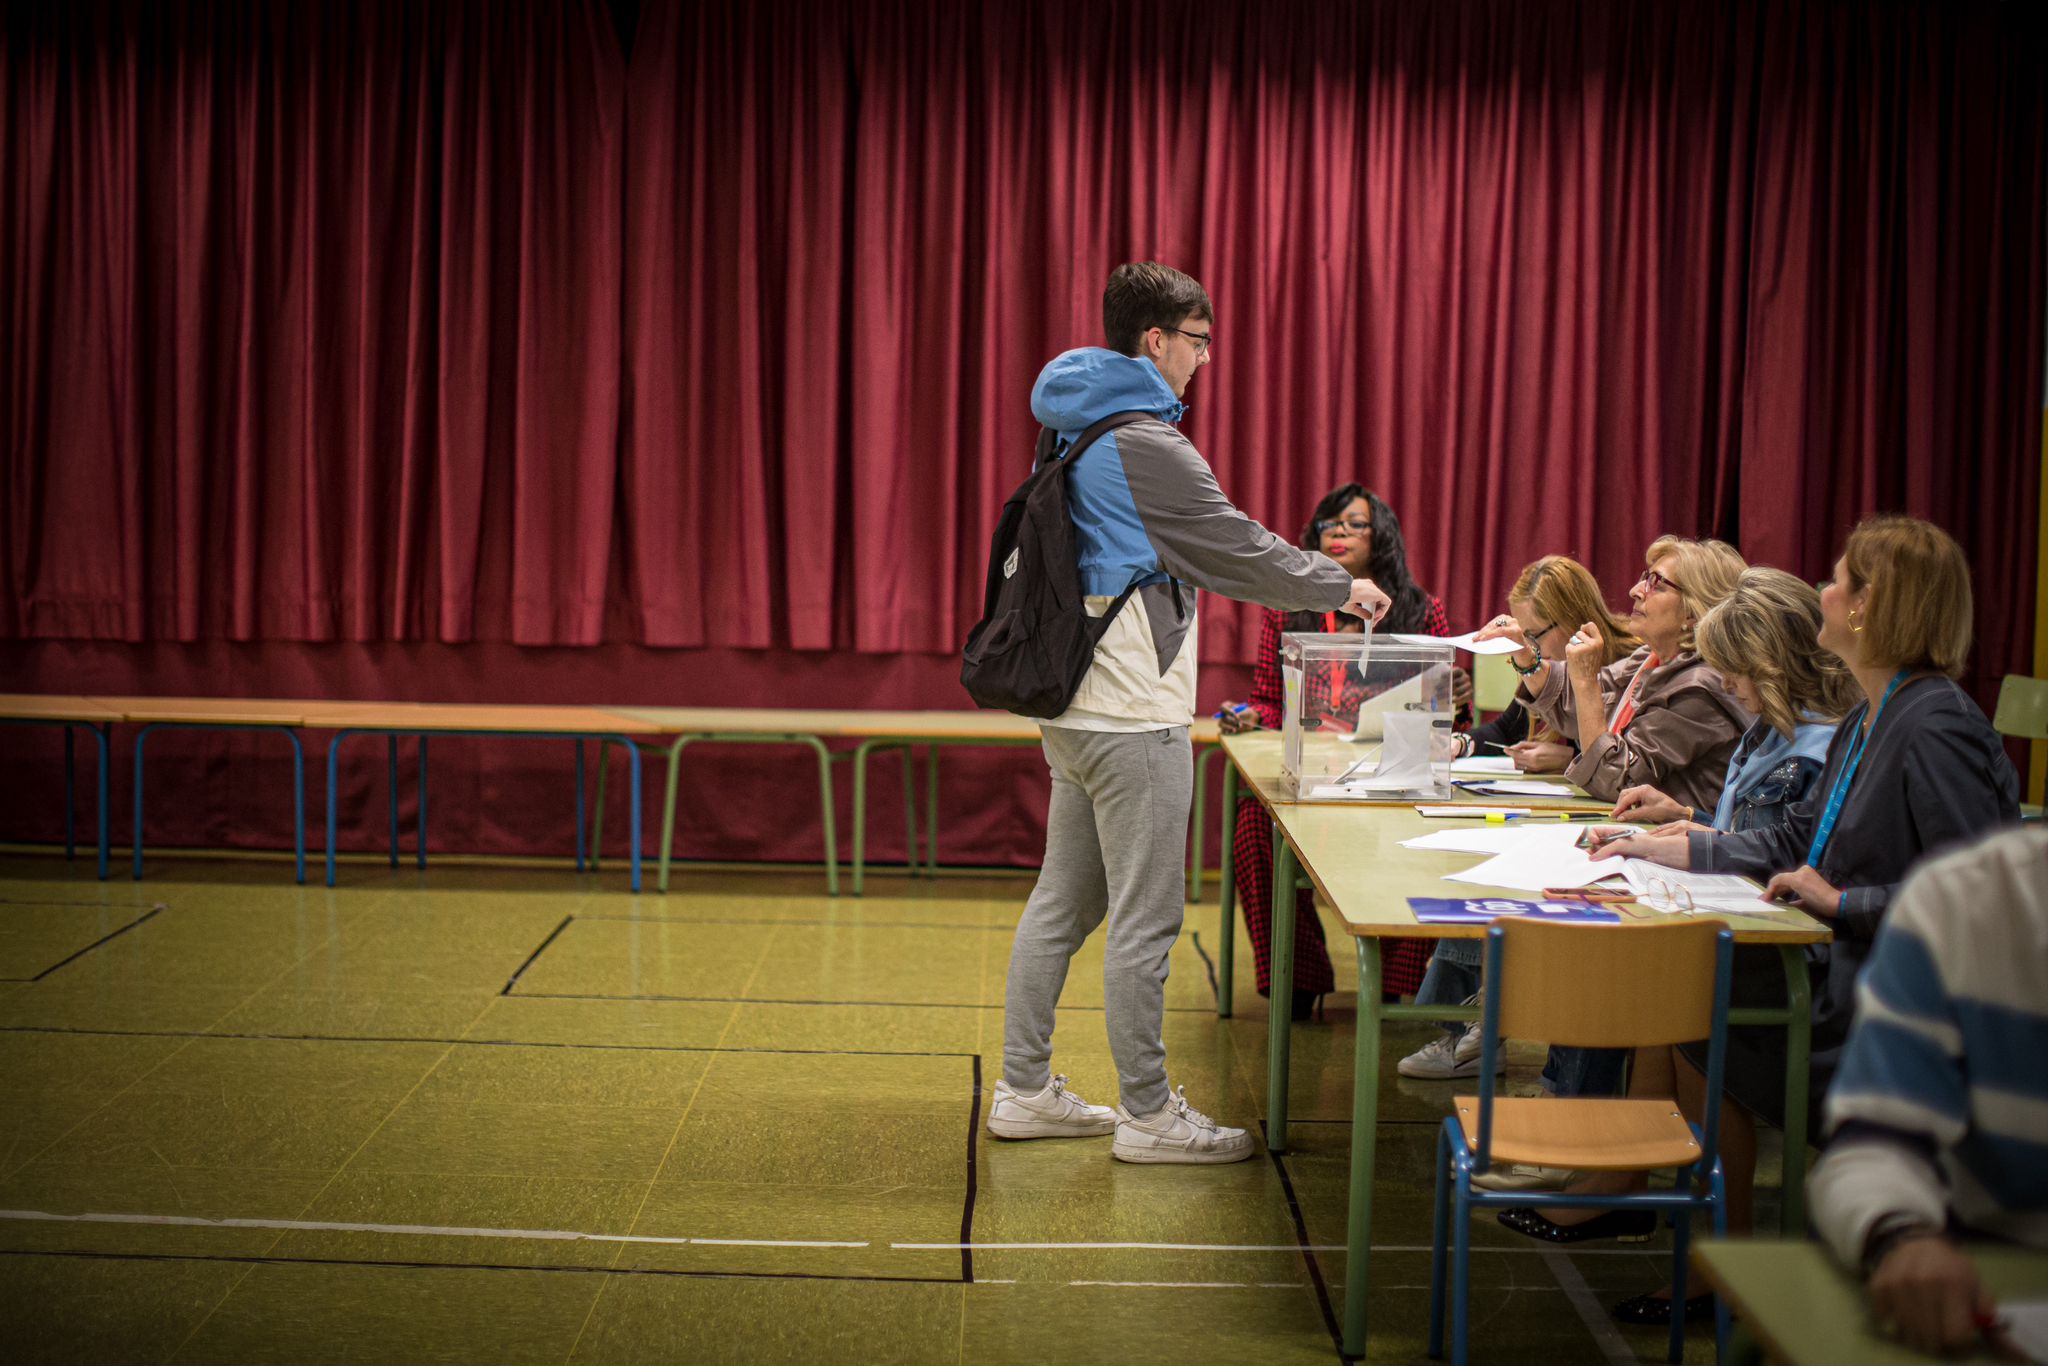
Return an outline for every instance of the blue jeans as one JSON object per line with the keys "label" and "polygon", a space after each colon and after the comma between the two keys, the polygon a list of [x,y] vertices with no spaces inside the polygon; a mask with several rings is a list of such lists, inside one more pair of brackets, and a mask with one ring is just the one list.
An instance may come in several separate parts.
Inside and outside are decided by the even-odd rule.
{"label": "blue jeans", "polygon": [[1611,1097],[1620,1094],[1623,1072],[1630,1054],[1629,1049],[1551,1046],[1540,1081],[1546,1090],[1559,1097]]}
{"label": "blue jeans", "polygon": [[[1479,991],[1482,978],[1483,941],[1475,940],[1443,939],[1438,941],[1427,971],[1414,999],[1417,1005],[1460,1004]],[[1462,1034],[1469,1024],[1464,1021],[1438,1021],[1440,1028],[1453,1037]]]}

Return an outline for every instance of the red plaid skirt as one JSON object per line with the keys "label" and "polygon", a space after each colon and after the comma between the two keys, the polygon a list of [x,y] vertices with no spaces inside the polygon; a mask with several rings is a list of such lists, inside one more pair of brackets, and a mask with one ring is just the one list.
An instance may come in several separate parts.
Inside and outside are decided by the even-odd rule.
{"label": "red plaid skirt", "polygon": [[[1254,949],[1258,992],[1270,995],[1273,857],[1271,817],[1255,799],[1240,800],[1234,838],[1234,878],[1239,906]],[[1334,990],[1335,976],[1311,890],[1305,888],[1297,894],[1294,989],[1319,995]],[[1419,990],[1431,951],[1428,941],[1417,939],[1386,940],[1383,964],[1383,990],[1408,996]]]}

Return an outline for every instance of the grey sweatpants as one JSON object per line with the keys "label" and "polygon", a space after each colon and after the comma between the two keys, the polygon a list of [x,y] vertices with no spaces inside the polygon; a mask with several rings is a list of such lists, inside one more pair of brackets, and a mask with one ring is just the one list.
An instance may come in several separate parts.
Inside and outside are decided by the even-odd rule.
{"label": "grey sweatpants", "polygon": [[1161,1110],[1169,1098],[1161,1024],[1169,952],[1179,933],[1184,912],[1184,855],[1192,787],[1192,756],[1186,726],[1136,733],[1108,733],[1046,726],[1041,741],[1053,778],[1043,870],[1018,924],[1007,978],[1004,1079],[1019,1091],[1036,1092],[1048,1084],[1056,1008],[1074,952],[1107,916],[1104,992],[1107,1029],[1126,1109],[1141,1116]]}

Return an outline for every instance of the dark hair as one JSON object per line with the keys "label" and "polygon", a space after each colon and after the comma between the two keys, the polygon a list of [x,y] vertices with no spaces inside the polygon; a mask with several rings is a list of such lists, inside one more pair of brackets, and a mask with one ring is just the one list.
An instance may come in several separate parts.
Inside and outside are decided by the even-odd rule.
{"label": "dark hair", "polygon": [[[1368,504],[1372,521],[1372,551],[1365,575],[1390,596],[1392,605],[1375,632],[1424,633],[1430,613],[1430,595],[1415,582],[1406,559],[1405,542],[1397,515],[1383,500],[1356,482],[1345,484],[1325,495],[1317,504],[1301,534],[1299,544],[1309,550],[1320,549],[1319,523],[1337,518],[1350,503],[1362,497]],[[1318,614],[1298,613],[1289,619],[1286,629],[1294,632],[1320,630]]]}
{"label": "dark hair", "polygon": [[1122,264],[1112,272],[1103,295],[1103,323],[1107,347],[1132,357],[1140,354],[1140,337],[1150,328],[1172,328],[1191,317],[1213,323],[1214,315],[1210,298],[1200,283],[1179,270],[1153,261]]}

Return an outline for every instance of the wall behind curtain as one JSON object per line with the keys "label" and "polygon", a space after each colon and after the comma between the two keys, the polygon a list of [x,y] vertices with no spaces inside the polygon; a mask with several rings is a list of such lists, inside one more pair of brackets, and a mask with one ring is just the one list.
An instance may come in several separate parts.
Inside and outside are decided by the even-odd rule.
{"label": "wall behind curtain", "polygon": [[[1553,549],[1588,558],[1617,600],[1660,531],[1726,535],[1758,559],[1821,574],[1856,516],[1901,507],[1956,531],[1978,568],[1979,683],[2030,662],[2048,174],[2039,7],[2014,4],[1311,4],[1298,0],[708,5],[690,0],[123,5],[8,7],[0,56],[0,462],[0,636],[13,687],[104,686],[119,666],[88,641],[190,646],[185,682],[232,656],[218,690],[445,695],[450,645],[604,646],[560,699],[557,652],[507,653],[467,684],[502,699],[889,703],[862,685],[837,698],[809,652],[924,653],[935,679],[977,610],[985,535],[1028,456],[1028,384],[1052,352],[1098,340],[1101,280],[1119,259],[1159,256],[1204,278],[1218,305],[1216,362],[1195,383],[1187,429],[1244,508],[1290,534],[1324,488],[1359,476],[1403,513],[1418,576],[1466,623],[1491,609],[1522,562]],[[1239,661],[1252,642],[1250,611],[1211,599],[1202,641],[1211,661]],[[640,646],[766,650],[740,698],[726,672]],[[518,848],[518,829],[472,825],[470,844]],[[323,673],[323,641],[372,646]]]}

